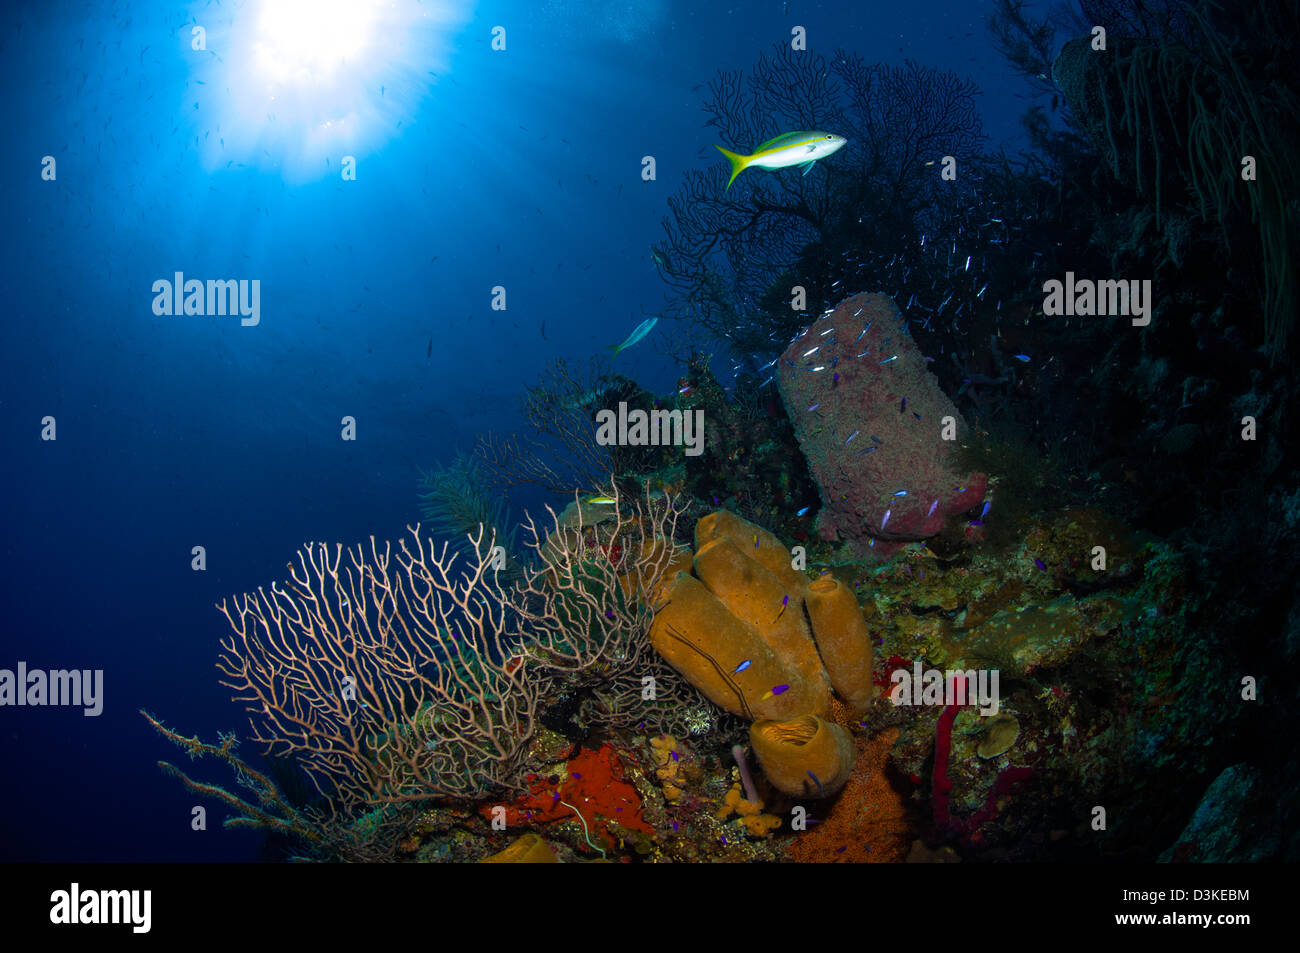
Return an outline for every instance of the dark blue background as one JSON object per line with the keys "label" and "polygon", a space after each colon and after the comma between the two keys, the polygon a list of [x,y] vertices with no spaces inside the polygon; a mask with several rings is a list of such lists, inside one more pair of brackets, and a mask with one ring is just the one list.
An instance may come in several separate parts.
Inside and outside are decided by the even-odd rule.
{"label": "dark blue background", "polygon": [[[983,29],[989,5],[960,0],[912,4],[585,0],[477,4],[445,41],[439,82],[401,106],[402,127],[371,129],[357,182],[342,183],[335,170],[313,181],[287,183],[274,154],[237,155],[247,167],[208,168],[200,143],[217,90],[192,109],[195,62],[177,37],[190,16],[171,3],[40,3],[7,8],[0,23],[4,317],[0,322],[0,497],[4,502],[4,546],[0,574],[0,667],[104,669],[105,713],[94,719],[70,709],[0,708],[0,851],[7,860],[199,860],[254,858],[260,838],[221,830],[224,809],[211,803],[207,833],[188,829],[193,797],[153,766],[163,757],[223,785],[232,781],[220,764],[191,765],[136,713],[143,706],[187,734],[246,728],[246,718],[216,681],[215,648],[226,627],[213,602],[279,578],[301,542],[392,538],[417,517],[416,467],[447,462],[483,431],[515,429],[514,397],[556,356],[583,361],[621,339],[665,294],[648,256],[682,169],[717,159],[695,87],[722,69],[746,68],[801,23],[815,51],[845,47],[873,60],[951,67],[982,85],[981,109],[991,144],[1014,143],[1024,100]],[[154,316],[151,283],[180,269],[190,278],[261,278],[262,324],[246,329],[234,318]],[[679,374],[651,337],[619,358],[618,369],[663,392]],[[198,20],[254,15],[254,2],[192,7]],[[489,288],[508,287],[509,311],[490,311]],[[658,182],[640,181],[642,155],[658,157]],[[507,25],[508,52],[491,52],[489,30]],[[58,442],[39,440],[43,416],[58,418]],[[358,419],[358,441],[339,440],[342,416]],[[192,546],[207,547],[208,571],[190,571]],[[58,181],[41,181],[40,159],[57,158]]]}

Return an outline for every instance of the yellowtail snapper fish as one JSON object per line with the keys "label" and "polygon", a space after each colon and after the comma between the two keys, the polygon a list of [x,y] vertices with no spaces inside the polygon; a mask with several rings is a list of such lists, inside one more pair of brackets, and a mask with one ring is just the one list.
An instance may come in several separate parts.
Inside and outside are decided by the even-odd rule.
{"label": "yellowtail snapper fish", "polygon": [[728,189],[740,173],[751,166],[771,170],[776,170],[796,166],[802,167],[804,176],[808,174],[815,162],[832,154],[843,146],[846,141],[843,137],[819,131],[795,131],[778,136],[757,146],[751,155],[742,155],[720,146],[714,146],[730,161],[732,170],[727,185]]}

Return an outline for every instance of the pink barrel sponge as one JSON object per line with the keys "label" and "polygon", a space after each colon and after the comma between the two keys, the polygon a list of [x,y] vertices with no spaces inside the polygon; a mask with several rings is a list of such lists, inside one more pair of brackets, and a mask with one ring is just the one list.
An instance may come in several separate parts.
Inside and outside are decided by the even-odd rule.
{"label": "pink barrel sponge", "polygon": [[893,300],[885,294],[859,294],[844,301],[794,340],[778,361],[780,392],[823,501],[817,528],[823,539],[849,539],[880,554],[889,554],[906,542],[936,535],[950,516],[968,511],[982,503],[986,488],[985,474],[956,472],[951,455],[956,441],[943,440],[944,417],[951,417],[959,434],[965,423],[928,369]]}

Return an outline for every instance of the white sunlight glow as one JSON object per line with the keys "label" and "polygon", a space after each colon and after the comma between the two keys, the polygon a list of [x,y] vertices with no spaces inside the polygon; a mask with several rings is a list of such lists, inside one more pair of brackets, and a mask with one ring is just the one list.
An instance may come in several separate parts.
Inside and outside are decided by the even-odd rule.
{"label": "white sunlight glow", "polygon": [[[194,9],[193,22],[206,30],[206,50],[185,50],[194,66],[184,92],[184,110],[194,123],[194,142],[206,171],[253,168],[278,172],[287,183],[298,184],[338,175],[343,156],[354,156],[359,163],[415,123],[432,89],[445,74],[460,33],[473,14],[473,0],[247,0],[220,8],[205,4]],[[217,12],[223,19],[209,20]]]}
{"label": "white sunlight glow", "polygon": [[327,77],[338,67],[359,63],[360,56],[366,52],[380,3],[375,0],[263,0],[258,26],[259,38],[255,46],[259,66],[272,81],[309,83]]}

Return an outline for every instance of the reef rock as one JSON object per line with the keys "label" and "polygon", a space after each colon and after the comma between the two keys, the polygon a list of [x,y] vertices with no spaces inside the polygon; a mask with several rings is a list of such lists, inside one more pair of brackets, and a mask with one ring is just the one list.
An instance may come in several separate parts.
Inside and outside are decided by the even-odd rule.
{"label": "reef rock", "polygon": [[1187,825],[1175,844],[1160,856],[1160,862],[1225,863],[1234,862],[1259,863],[1276,859],[1281,844],[1277,832],[1279,824],[1275,799],[1267,795],[1259,770],[1243,762],[1224,769],[1208,788]]}
{"label": "reef rock", "polygon": [[885,294],[859,294],[844,301],[835,311],[818,319],[791,344],[779,360],[779,388],[798,440],[819,488],[823,504],[816,527],[824,539],[845,538],[885,555],[907,542],[936,535],[949,517],[970,510],[983,500],[987,482],[984,473],[960,473],[952,459],[953,440],[943,440],[944,417],[949,417],[959,433],[966,424],[929,370],[892,299]]}

